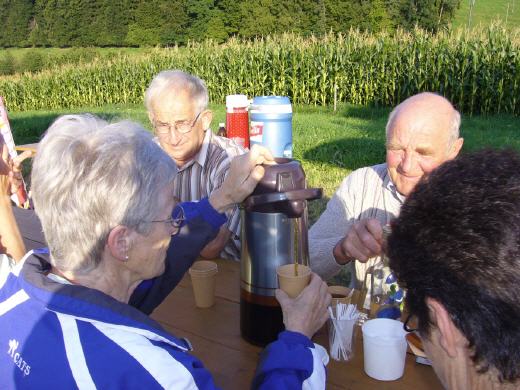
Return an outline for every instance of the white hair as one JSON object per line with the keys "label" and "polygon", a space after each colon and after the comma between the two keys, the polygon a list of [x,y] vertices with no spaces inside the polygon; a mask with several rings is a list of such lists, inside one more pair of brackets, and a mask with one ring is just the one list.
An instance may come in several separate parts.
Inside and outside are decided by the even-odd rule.
{"label": "white hair", "polygon": [[154,100],[165,91],[168,90],[176,94],[186,91],[193,102],[194,103],[197,113],[207,109],[209,101],[208,91],[205,82],[197,77],[180,70],[166,70],[168,71],[163,71],[156,75],[148,87],[145,93],[145,105],[148,112],[153,113],[152,106]]}
{"label": "white hair", "polygon": [[428,92],[415,95],[410,97],[406,99],[394,108],[391,112],[388,118],[386,125],[386,135],[387,141],[391,127],[396,116],[404,105],[409,103],[410,99],[414,99],[421,96],[428,95],[433,95],[443,99],[452,109],[452,115],[449,127],[447,130],[448,132],[448,149],[450,149],[454,143],[460,136],[460,132],[461,118],[460,114],[452,105],[447,99],[435,93]]}
{"label": "white hair", "polygon": [[52,264],[60,270],[88,272],[99,264],[110,230],[118,225],[127,226],[142,234],[148,234],[152,226],[143,222],[152,220],[161,214],[157,201],[160,190],[173,181],[177,171],[175,163],[152,139],[150,134],[138,124],[127,121],[110,124],[90,114],[80,115],[66,115],[59,118],[50,126],[40,143],[33,164],[31,180],[35,210],[40,219],[50,251]]}

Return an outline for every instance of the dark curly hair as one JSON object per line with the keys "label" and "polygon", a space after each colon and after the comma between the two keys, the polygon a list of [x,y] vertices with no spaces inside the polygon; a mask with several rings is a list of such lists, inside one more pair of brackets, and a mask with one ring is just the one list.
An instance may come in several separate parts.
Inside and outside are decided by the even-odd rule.
{"label": "dark curly hair", "polygon": [[411,314],[417,315],[420,334],[428,337],[432,325],[425,298],[434,298],[445,307],[454,323],[468,340],[473,360],[480,373],[491,369],[496,370],[500,381],[514,381],[520,378],[520,154],[510,150],[500,151],[484,150],[479,152],[462,155],[454,160],[445,163],[418,184],[403,206],[388,241],[390,264],[401,284],[407,288],[407,304]]}

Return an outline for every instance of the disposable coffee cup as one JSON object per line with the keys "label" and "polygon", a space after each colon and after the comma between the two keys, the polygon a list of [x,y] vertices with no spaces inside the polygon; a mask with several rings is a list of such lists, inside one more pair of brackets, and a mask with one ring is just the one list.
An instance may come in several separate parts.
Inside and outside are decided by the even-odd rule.
{"label": "disposable coffee cup", "polygon": [[379,318],[371,320],[365,322],[362,327],[364,352],[364,369],[366,374],[375,379],[383,381],[390,381],[399,379],[404,372],[407,344],[405,337],[406,333],[403,328],[403,324],[399,321],[388,319]]}
{"label": "disposable coffee cup", "polygon": [[339,303],[346,304],[350,304],[353,291],[353,290],[343,286],[333,285],[335,286],[329,286],[327,291],[331,294],[332,298],[331,302],[331,306],[334,307]]}
{"label": "disposable coffee cup", "polygon": [[215,295],[216,275],[218,271],[216,262],[203,260],[195,262],[189,270],[191,278],[195,300],[195,305],[200,308],[208,308],[214,305],[215,299],[214,300]]}
{"label": "disposable coffee cup", "polygon": [[291,298],[296,298],[307,285],[309,284],[311,276],[311,272],[310,268],[304,265],[300,264],[297,265],[297,274],[295,268],[295,264],[287,264],[277,268],[277,272],[280,289],[281,289]]}

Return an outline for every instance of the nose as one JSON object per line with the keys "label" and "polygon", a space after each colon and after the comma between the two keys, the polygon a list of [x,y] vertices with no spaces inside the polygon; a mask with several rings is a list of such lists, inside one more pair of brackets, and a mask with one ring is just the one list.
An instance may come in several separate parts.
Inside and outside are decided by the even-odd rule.
{"label": "nose", "polygon": [[408,173],[413,171],[413,168],[415,163],[415,159],[412,152],[408,151],[405,150],[403,158],[400,165],[401,171],[404,173]]}
{"label": "nose", "polygon": [[169,134],[170,138],[170,141],[172,145],[176,145],[181,141],[182,135],[176,129],[172,127],[170,130]]}

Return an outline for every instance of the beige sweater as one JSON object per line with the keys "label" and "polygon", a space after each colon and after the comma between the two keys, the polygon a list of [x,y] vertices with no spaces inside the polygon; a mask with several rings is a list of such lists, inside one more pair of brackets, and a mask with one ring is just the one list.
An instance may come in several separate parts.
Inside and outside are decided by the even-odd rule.
{"label": "beige sweater", "polygon": [[[345,178],[334,195],[328,203],[325,211],[311,228],[309,232],[309,247],[311,268],[326,280],[338,273],[342,268],[335,260],[333,256],[333,249],[337,242],[344,237],[352,225],[358,220],[370,218],[375,218],[385,225],[398,216],[404,197],[398,193],[389,176],[386,163],[373,166],[361,168],[353,172]],[[356,287],[360,288],[365,278],[366,270],[374,264],[383,266],[379,257],[370,259],[366,264],[355,260]]]}

